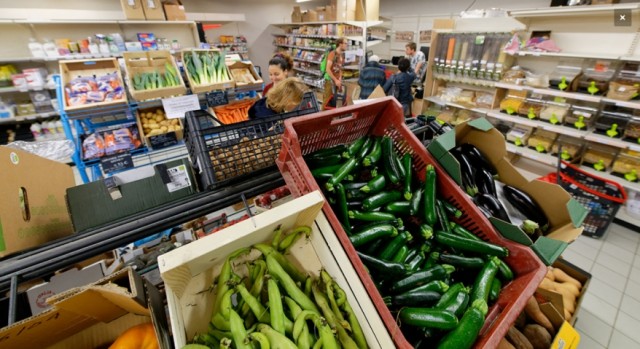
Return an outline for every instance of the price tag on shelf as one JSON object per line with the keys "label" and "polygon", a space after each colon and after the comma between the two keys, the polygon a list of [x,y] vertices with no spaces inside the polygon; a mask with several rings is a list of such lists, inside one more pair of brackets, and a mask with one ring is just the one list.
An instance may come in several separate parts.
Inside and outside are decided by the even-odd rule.
{"label": "price tag on shelf", "polygon": [[228,98],[226,93],[227,92],[223,90],[221,91],[213,91],[206,94],[206,96],[207,106],[212,107],[229,104],[228,103]]}
{"label": "price tag on shelf", "polygon": [[108,174],[111,173],[121,171],[126,169],[133,168],[133,162],[132,157],[130,153],[123,153],[101,158],[101,163],[103,171]]}
{"label": "price tag on shelf", "polygon": [[177,97],[162,99],[162,104],[164,109],[166,113],[167,118],[171,119],[174,118],[183,118],[188,111],[200,110],[201,109],[199,101],[197,95],[186,95]]}

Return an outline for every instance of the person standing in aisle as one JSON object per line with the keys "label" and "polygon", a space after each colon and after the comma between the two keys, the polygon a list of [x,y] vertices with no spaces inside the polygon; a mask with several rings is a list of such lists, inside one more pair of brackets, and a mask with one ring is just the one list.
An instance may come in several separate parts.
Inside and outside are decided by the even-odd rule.
{"label": "person standing in aisle", "polygon": [[[324,92],[323,95],[323,103],[324,103],[331,107],[336,107],[336,94],[339,93],[344,94],[342,82],[342,72],[345,59],[344,55],[347,47],[347,42],[345,38],[338,38],[336,41],[336,48],[330,52],[327,57]],[[330,100],[328,104],[327,104],[326,100]]]}
{"label": "person standing in aisle", "polygon": [[410,42],[405,45],[405,52],[409,60],[410,58],[410,64],[411,70],[417,75],[414,81],[414,85],[420,86],[424,74],[426,69],[426,59],[425,54],[421,51],[417,51],[417,46],[415,42]]}
{"label": "person standing in aisle", "polygon": [[404,116],[408,117],[412,116],[411,107],[413,100],[413,96],[411,92],[411,86],[416,77],[416,75],[414,71],[410,69],[410,61],[406,58],[401,58],[398,63],[399,72],[391,76],[385,83],[383,87],[385,94],[395,96],[398,101],[402,104]]}
{"label": "person standing in aisle", "polygon": [[271,82],[264,87],[262,95],[263,97],[267,95],[268,91],[276,84],[281,81],[287,78],[293,67],[293,59],[287,54],[283,52],[278,52],[270,59],[268,69],[269,77]]}
{"label": "person standing in aisle", "polygon": [[378,85],[383,86],[386,80],[386,76],[383,67],[379,63],[379,57],[376,55],[372,55],[369,59],[367,63],[361,71],[358,81],[358,85],[361,87],[359,98],[362,99],[367,99],[373,91]]}

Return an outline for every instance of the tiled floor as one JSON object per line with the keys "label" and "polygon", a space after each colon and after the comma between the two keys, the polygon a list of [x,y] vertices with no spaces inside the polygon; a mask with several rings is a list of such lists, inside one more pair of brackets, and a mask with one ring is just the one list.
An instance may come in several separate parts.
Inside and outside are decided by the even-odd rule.
{"label": "tiled floor", "polygon": [[640,232],[635,232],[613,223],[603,238],[597,239],[581,236],[564,251],[563,257],[570,262],[592,273],[592,279],[582,304],[575,327],[581,335],[580,349],[640,349]]}

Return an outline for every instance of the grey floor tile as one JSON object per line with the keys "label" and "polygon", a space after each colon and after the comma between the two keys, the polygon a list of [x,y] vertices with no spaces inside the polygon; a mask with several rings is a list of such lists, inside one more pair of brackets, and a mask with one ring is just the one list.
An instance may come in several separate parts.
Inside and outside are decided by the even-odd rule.
{"label": "grey floor tile", "polygon": [[603,244],[604,243],[604,239],[596,239],[583,235],[582,235],[576,239],[576,242],[578,242],[582,243],[599,250]]}
{"label": "grey floor tile", "polygon": [[616,329],[633,340],[640,343],[640,321],[633,318],[624,312],[619,311],[615,326]]}
{"label": "grey floor tile", "polygon": [[568,251],[579,254],[591,260],[595,260],[598,253],[600,249],[592,246],[579,240],[576,240],[568,246],[565,252]]}
{"label": "grey floor tile", "polygon": [[624,276],[615,272],[607,267],[600,264],[596,262],[593,266],[591,270],[592,278],[596,278],[606,283],[611,286],[620,291],[624,291],[627,283],[627,278]]}
{"label": "grey floor tile", "polygon": [[[589,337],[599,344],[606,348],[609,342],[611,335],[612,331],[612,327],[606,324],[605,322],[586,310],[581,310],[578,321],[576,323],[576,329],[582,334],[588,334]],[[578,347],[582,349],[582,344]]]}
{"label": "grey floor tile", "polygon": [[577,315],[580,320],[583,309],[587,311],[599,318],[609,325],[614,326],[618,311],[618,307],[612,305],[595,295],[588,292],[584,295],[584,299],[582,300],[581,307]]}
{"label": "grey floor tile", "polygon": [[624,295],[621,303],[619,309],[640,322],[640,302],[634,298],[628,295]]}
{"label": "grey floor tile", "polygon": [[[614,329],[609,345],[609,349],[640,349],[640,342],[637,342],[615,329]],[[578,347],[582,348],[581,346]]]}
{"label": "grey floor tile", "polygon": [[601,250],[597,257],[595,262],[604,266],[610,269],[615,272],[624,276],[627,276],[631,268],[632,261],[627,262],[623,261],[608,253]]}
{"label": "grey floor tile", "polygon": [[629,279],[636,282],[640,283],[640,268],[638,267],[633,267],[629,275]]}
{"label": "grey floor tile", "polygon": [[591,281],[587,290],[587,294],[592,294],[598,297],[613,306],[618,308],[622,298],[622,292],[617,290],[603,281],[594,278]]}
{"label": "grey floor tile", "polygon": [[609,228],[607,233],[608,235],[612,235],[621,236],[633,241],[639,242],[640,240],[640,233],[636,232],[632,230],[616,224],[612,224]]}
{"label": "grey floor tile", "polygon": [[603,245],[600,251],[601,253],[604,252],[622,261],[631,265],[633,263],[635,255],[635,251],[633,252],[627,250],[612,243],[607,240]]}
{"label": "grey floor tile", "polygon": [[591,269],[594,263],[594,260],[586,257],[573,251],[569,251],[565,250],[562,254],[562,257],[568,261],[586,271],[590,272]]}
{"label": "grey floor tile", "polygon": [[635,254],[639,244],[638,242],[634,242],[624,237],[622,237],[617,235],[613,235],[606,238],[606,243],[610,243],[620,247],[626,250]]}
{"label": "grey floor tile", "polygon": [[627,283],[625,290],[625,294],[628,295],[637,300],[640,301],[640,283],[636,282],[632,280],[628,280]]}
{"label": "grey floor tile", "polygon": [[580,349],[605,349],[608,347],[602,345],[590,337],[585,333],[580,333],[580,341],[578,347]]}

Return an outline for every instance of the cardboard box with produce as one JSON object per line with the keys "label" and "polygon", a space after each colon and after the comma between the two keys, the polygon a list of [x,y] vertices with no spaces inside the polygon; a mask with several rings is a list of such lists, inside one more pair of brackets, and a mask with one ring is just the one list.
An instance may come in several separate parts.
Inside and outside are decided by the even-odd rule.
{"label": "cardboard box with produce", "polygon": [[591,274],[571,263],[559,257],[552,265],[548,267],[548,272],[536,292],[539,296],[552,303],[559,312],[571,325],[574,325],[577,319],[581,304],[590,282],[591,278]]}
{"label": "cardboard box with produce", "polygon": [[[0,346],[10,348],[89,348],[106,347],[118,339],[119,343],[157,340],[159,348],[169,348],[169,334],[167,321],[161,296],[156,288],[142,280],[138,274],[129,267],[91,284],[69,290],[46,300],[52,307],[39,314],[0,329]],[[137,325],[142,325],[135,328],[134,333],[125,331]]]}
{"label": "cardboard box with produce", "polygon": [[186,93],[186,88],[179,70],[172,55],[167,51],[164,50],[160,51],[124,52],[123,56],[126,69],[128,91],[134,99],[138,101],[152,99],[183,95]]}
{"label": "cardboard box with produce", "polygon": [[180,118],[168,119],[162,107],[155,107],[157,108],[139,109],[137,115],[137,119],[138,127],[141,133],[141,137],[147,147],[154,149],[159,149],[176,144],[183,139],[183,127]]}
{"label": "cardboard box with produce", "polygon": [[[206,344],[209,337],[228,325],[237,334],[248,330],[250,341],[260,340],[264,335],[273,344],[280,343],[288,348],[300,346],[312,347],[314,340],[308,335],[315,332],[326,347],[337,347],[337,340],[345,347],[392,348],[393,343],[356,273],[322,211],[324,200],[320,192],[314,192],[260,214],[160,256],[158,263],[165,285],[175,347],[181,348],[188,343]],[[244,300],[248,307],[235,306],[232,298]],[[246,336],[233,336],[232,342],[244,341]],[[297,284],[298,280],[308,289],[306,294]],[[255,316],[258,320],[253,327],[248,319]],[[259,295],[266,291],[268,301],[261,300]],[[218,287],[210,292],[210,286],[217,281]],[[237,275],[249,283],[238,282]]]}
{"label": "cardboard box with produce", "polygon": [[257,73],[254,66],[251,62],[245,61],[238,61],[231,63],[228,67],[232,75],[235,82],[237,88],[256,89],[261,89],[263,84],[263,80]]}
{"label": "cardboard box with produce", "polygon": [[200,93],[227,89],[235,87],[235,83],[229,70],[225,62],[225,58],[219,49],[191,49],[181,51],[181,59],[183,63],[192,93]]}
{"label": "cardboard box with produce", "polygon": [[[500,233],[506,238],[531,247],[546,265],[550,265],[556,260],[568,245],[582,233],[582,222],[589,211],[584,207],[560,186],[539,180],[528,181],[508,160],[504,136],[485,119],[481,118],[457,125],[455,129],[438,137],[429,145],[428,149],[449,174],[466,192],[474,197],[474,201]],[[507,210],[507,205],[511,205],[515,209]]]}
{"label": "cardboard box with produce", "polygon": [[101,59],[60,61],[59,64],[61,77],[64,90],[64,103],[62,107],[67,111],[75,111],[81,109],[110,106],[127,103],[127,98],[119,65],[116,58]]}

